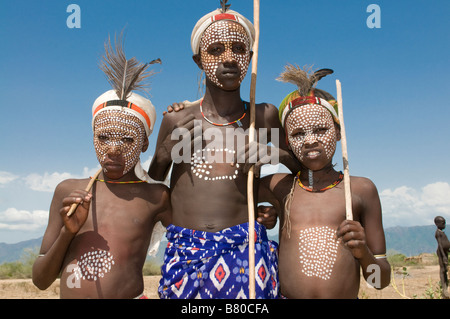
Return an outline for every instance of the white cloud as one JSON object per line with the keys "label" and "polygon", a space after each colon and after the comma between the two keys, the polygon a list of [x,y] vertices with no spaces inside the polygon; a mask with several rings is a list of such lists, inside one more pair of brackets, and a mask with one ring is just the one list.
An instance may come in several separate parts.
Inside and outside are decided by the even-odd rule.
{"label": "white cloud", "polygon": [[73,175],[69,173],[63,172],[65,173],[61,173],[55,172],[50,174],[45,171],[44,175],[35,174],[35,173],[29,175],[24,178],[27,186],[33,190],[37,191],[52,192],[54,191],[56,186],[62,181],[71,178],[78,178]]}
{"label": "white cloud", "polygon": [[425,186],[419,190],[414,189],[410,187],[404,186],[399,187],[393,190],[389,189],[383,190],[380,195],[383,211],[383,222],[385,227],[398,226],[432,225],[434,221],[434,217],[440,215],[450,220],[450,184],[443,182],[436,182]]}
{"label": "white cloud", "polygon": [[86,178],[90,176],[93,176],[100,166],[99,164],[97,167],[93,168],[84,167],[83,172],[79,175],[74,174],[65,172],[61,173],[55,172],[50,174],[46,172],[42,175],[34,173],[27,175],[24,179],[27,186],[33,190],[37,191],[48,192],[53,192],[58,184],[64,180],[69,179],[75,179]]}
{"label": "white cloud", "polygon": [[48,211],[40,210],[29,211],[23,210],[19,210],[15,208],[9,208],[4,211],[0,213],[0,230],[9,230],[32,231],[38,229],[47,225],[48,217]]}
{"label": "white cloud", "polygon": [[0,187],[2,187],[7,184],[13,181],[19,177],[11,173],[4,171],[0,171]]}

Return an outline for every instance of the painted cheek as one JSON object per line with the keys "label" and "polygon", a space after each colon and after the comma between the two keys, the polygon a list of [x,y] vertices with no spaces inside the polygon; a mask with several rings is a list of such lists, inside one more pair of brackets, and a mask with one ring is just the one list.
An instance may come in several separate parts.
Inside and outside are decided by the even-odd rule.
{"label": "painted cheek", "polygon": [[301,162],[303,160],[303,156],[301,151],[303,147],[304,143],[304,138],[295,137],[289,136],[288,140],[289,144],[291,147],[292,151]]}
{"label": "painted cheek", "polygon": [[209,55],[206,51],[201,51],[202,66],[206,76],[215,84],[220,87],[222,87],[222,85],[218,80],[216,74],[217,69],[220,62],[220,58]]}
{"label": "painted cheek", "polygon": [[333,129],[329,129],[326,134],[322,136],[319,140],[319,142],[323,145],[327,158],[327,159],[331,160],[333,156],[336,149],[336,131]]}
{"label": "painted cheek", "polygon": [[238,63],[240,70],[240,84],[243,81],[247,73],[249,67],[250,61],[250,53],[248,52],[245,56],[240,55],[237,57]]}
{"label": "painted cheek", "polygon": [[125,167],[124,174],[130,171],[136,164],[139,159],[140,151],[141,148],[142,150],[142,143],[134,143],[134,145],[125,150],[124,155],[125,163]]}
{"label": "painted cheek", "polygon": [[108,151],[108,147],[106,143],[101,141],[96,137],[94,139],[94,146],[97,158],[100,164],[102,164],[105,160]]}

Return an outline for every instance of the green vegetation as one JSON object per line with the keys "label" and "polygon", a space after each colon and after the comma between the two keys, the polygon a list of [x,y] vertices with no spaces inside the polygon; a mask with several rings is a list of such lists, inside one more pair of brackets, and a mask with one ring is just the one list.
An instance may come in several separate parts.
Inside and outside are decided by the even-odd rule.
{"label": "green vegetation", "polygon": [[32,277],[32,267],[35,260],[37,256],[37,252],[30,249],[25,249],[20,260],[13,262],[7,262],[0,265],[0,279],[26,279]]}
{"label": "green vegetation", "polygon": [[161,275],[161,265],[158,265],[153,262],[149,261],[146,261],[143,268],[143,275],[146,276]]}

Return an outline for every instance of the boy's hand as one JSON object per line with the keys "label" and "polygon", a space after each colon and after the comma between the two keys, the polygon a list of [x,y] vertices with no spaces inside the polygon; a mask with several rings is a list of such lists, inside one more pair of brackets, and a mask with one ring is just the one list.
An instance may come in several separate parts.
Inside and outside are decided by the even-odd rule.
{"label": "boy's hand", "polygon": [[[198,137],[196,141],[194,138],[194,122],[195,118],[193,114],[189,114],[183,118],[174,125],[174,131],[179,129],[179,133],[183,135],[183,141],[190,141],[191,144],[189,149],[193,149],[195,143],[201,142],[201,136]],[[179,139],[172,139],[172,134],[168,134],[167,136],[161,144],[156,150],[158,159],[159,158],[166,162],[170,162],[176,160],[176,158],[172,158],[172,149],[177,143],[181,143]],[[182,156],[186,154],[176,154],[176,156]],[[189,137],[184,135],[189,133]],[[180,134],[176,134],[177,136]]]}
{"label": "boy's hand", "polygon": [[[88,216],[90,203],[93,195],[83,190],[76,190],[63,199],[63,206],[60,211],[60,214],[63,220],[64,224],[66,228],[71,234],[75,234],[79,231],[86,221]],[[69,217],[66,215],[69,211],[72,204],[79,204],[77,208],[73,214]]]}
{"label": "boy's hand", "polygon": [[168,113],[170,113],[174,111],[177,112],[182,110],[186,107],[185,106],[184,102],[179,102],[181,103],[174,103],[171,105],[170,105],[167,107],[167,111],[164,111],[163,114],[164,115]]}
{"label": "boy's hand", "polygon": [[257,221],[261,224],[263,224],[266,228],[267,229],[271,229],[275,227],[277,220],[277,213],[274,207],[272,206],[258,206],[257,209]]}
{"label": "boy's hand", "polygon": [[343,244],[349,248],[355,258],[360,259],[364,257],[369,251],[368,247],[366,243],[366,237],[364,229],[359,222],[351,220],[344,220],[340,225],[337,230],[337,237],[341,239]]}
{"label": "boy's hand", "polygon": [[274,165],[279,163],[279,149],[275,147],[266,145],[253,141],[253,142],[246,144],[244,148],[237,150],[235,157],[235,163],[239,163],[241,171],[245,174],[247,174],[251,167],[254,166],[254,174],[256,178],[260,178],[260,170],[262,166],[266,164],[270,164]]}

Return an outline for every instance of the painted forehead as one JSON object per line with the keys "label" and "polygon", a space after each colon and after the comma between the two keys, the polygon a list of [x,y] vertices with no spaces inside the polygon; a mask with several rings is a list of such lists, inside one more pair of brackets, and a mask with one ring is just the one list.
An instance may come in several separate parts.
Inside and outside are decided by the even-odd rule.
{"label": "painted forehead", "polygon": [[130,113],[124,111],[116,110],[106,110],[97,115],[94,122],[94,130],[117,130],[133,132],[140,134],[145,133],[145,129],[141,121],[135,116]]}
{"label": "painted forehead", "polygon": [[248,35],[245,30],[244,27],[237,23],[230,21],[225,20],[214,23],[207,28],[203,34],[201,39],[200,46],[202,50],[206,50],[211,43],[222,42],[241,42],[245,44],[248,50],[250,41]]}
{"label": "painted forehead", "polygon": [[328,125],[333,125],[333,118],[330,112],[321,106],[312,104],[308,104],[300,107],[298,107],[291,111],[286,120],[286,124],[291,131],[297,127],[306,127],[310,126],[327,124]]}

